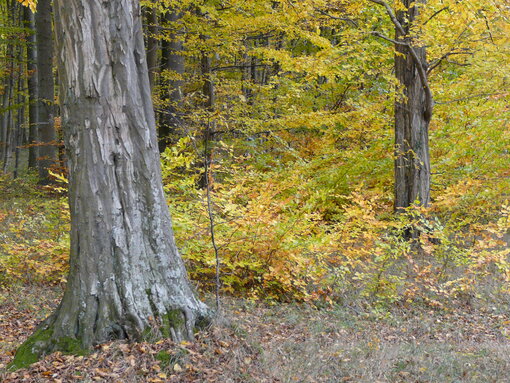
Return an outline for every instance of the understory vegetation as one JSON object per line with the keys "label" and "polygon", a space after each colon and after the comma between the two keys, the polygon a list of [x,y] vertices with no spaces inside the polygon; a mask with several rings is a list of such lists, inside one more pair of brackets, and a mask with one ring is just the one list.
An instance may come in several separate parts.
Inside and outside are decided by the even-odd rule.
{"label": "understory vegetation", "polygon": [[[395,304],[443,307],[458,299],[465,301],[480,299],[489,302],[507,297],[509,273],[507,235],[510,211],[504,194],[496,194],[508,181],[502,174],[482,183],[475,179],[464,178],[436,193],[432,208],[412,207],[407,214],[393,215],[390,194],[385,185],[369,187],[360,181],[342,194],[323,181],[326,171],[328,181],[354,170],[347,164],[324,170],[317,169],[312,158],[272,158],[270,167],[260,159],[264,153],[252,153],[249,158],[223,155],[222,161],[230,160],[230,164],[216,164],[210,194],[216,244],[218,250],[222,293],[254,300],[281,302],[307,302],[322,307],[337,304],[357,304],[361,302],[386,309]],[[5,289],[15,284],[56,285],[64,283],[67,271],[69,216],[65,195],[65,178],[59,176],[60,186],[39,187],[29,177],[15,181],[2,178],[0,270],[0,283]],[[189,140],[184,140],[164,153],[162,162],[166,188],[174,222],[176,239],[192,279],[202,292],[212,292],[215,288],[216,258],[210,234],[210,218],[205,191],[197,185],[202,173],[192,165],[199,160]],[[416,241],[407,241],[407,231],[417,227],[425,233]],[[348,178],[362,179],[364,174],[350,174]]]}
{"label": "understory vegetation", "polygon": [[[507,180],[503,172],[484,179],[461,177],[435,192],[432,208],[411,208],[408,213],[394,216],[391,201],[391,157],[374,184],[368,182],[372,167],[356,168],[337,158],[314,158],[318,151],[296,145],[296,152],[290,157],[286,142],[268,137],[262,150],[256,146],[234,151],[235,143],[218,145],[210,193],[217,246],[219,250],[223,317],[210,329],[199,335],[197,344],[156,343],[127,345],[121,342],[104,345],[87,357],[53,354],[26,370],[0,375],[4,382],[64,382],[68,381],[153,382],[211,381],[276,382],[473,382],[504,381],[510,364],[508,349],[508,281],[509,275],[507,233],[510,213],[504,192]],[[1,353],[0,367],[5,368],[18,345],[57,304],[66,277],[69,223],[65,177],[56,177],[57,186],[41,187],[29,173],[19,180],[2,177],[0,212]],[[215,254],[211,240],[206,191],[200,187],[200,157],[191,139],[183,139],[162,155],[162,167],[178,245],[195,286],[208,297],[215,288]],[[407,241],[406,229],[419,226],[424,232],[417,243]],[[379,161],[379,148],[365,152],[367,162]],[[460,154],[453,150],[446,152],[443,163]],[[333,179],[353,181],[335,187]]]}

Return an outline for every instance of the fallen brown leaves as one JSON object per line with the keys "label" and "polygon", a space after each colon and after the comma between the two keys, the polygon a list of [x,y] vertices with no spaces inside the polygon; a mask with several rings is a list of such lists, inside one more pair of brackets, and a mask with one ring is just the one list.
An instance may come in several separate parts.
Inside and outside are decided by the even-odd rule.
{"label": "fallen brown leaves", "polygon": [[0,369],[4,368],[11,359],[14,354],[16,348],[33,332],[37,324],[53,311],[57,304],[60,297],[59,289],[36,287],[31,287],[19,288],[20,287],[7,290],[0,290]]}
{"label": "fallen brown leaves", "polygon": [[[127,344],[120,342],[114,342],[102,345],[96,348],[93,353],[85,357],[81,356],[64,355],[56,353],[33,365],[29,369],[6,374],[3,381],[7,383],[14,382],[36,382],[40,381],[57,382],[86,381],[109,382],[149,382],[153,383],[170,382],[217,382],[224,381],[224,376],[243,373],[254,381],[266,381],[263,377],[257,378],[257,369],[249,369],[251,362],[257,359],[257,352],[246,348],[236,336],[223,330],[220,334],[213,331],[209,333],[199,334],[196,342],[192,343],[185,342],[177,344],[169,340],[160,341],[154,344],[146,343]],[[168,354],[168,361],[157,360],[160,353]],[[244,350],[242,364],[238,361],[240,348]],[[228,336],[230,343],[221,339]],[[228,371],[234,368],[239,371]]]}
{"label": "fallen brown leaves", "polygon": [[[55,353],[25,369],[14,372],[0,371],[0,381],[5,383],[24,382],[52,382],[56,383],[77,382],[111,382],[116,383],[139,382],[159,383],[164,382],[225,382],[230,381],[277,382],[261,375],[261,370],[256,365],[261,352],[247,344],[246,340],[239,336],[228,326],[219,325],[206,332],[197,334],[196,342],[175,343],[168,339],[153,343],[127,343],[118,341],[97,346],[89,356],[64,355],[60,353]],[[37,324],[42,318],[40,314],[41,306],[22,304],[17,298],[18,294],[12,291],[5,291],[0,302],[0,335],[2,351],[0,362],[0,369],[3,369],[12,358],[16,349],[34,330]],[[54,306],[55,300],[39,302],[47,308]],[[40,295],[43,300],[45,295]]]}
{"label": "fallen brown leaves", "polygon": [[[96,348],[93,353],[85,357],[81,356],[64,355],[56,353],[33,365],[29,369],[5,374],[3,382],[7,383],[16,382],[71,382],[90,381],[119,383],[130,382],[148,382],[152,383],[171,382],[222,382],[227,375],[235,375],[239,373],[245,373],[246,377],[254,381],[268,381],[261,377],[257,377],[257,370],[249,368],[252,361],[257,359],[257,354],[245,349],[244,353],[252,357],[244,357],[243,363],[238,363],[239,349],[244,347],[234,335],[224,332],[218,335],[213,332],[206,334],[200,334],[195,343],[183,343],[177,344],[169,340],[160,341],[155,344],[144,343],[128,344],[120,342],[114,342],[102,345]],[[168,362],[157,359],[159,353],[164,353],[169,356]],[[228,336],[231,340],[227,343],[218,337]],[[239,371],[230,371],[234,368]]]}
{"label": "fallen brown leaves", "polygon": [[[424,308],[410,308],[383,315],[373,312],[343,308],[316,310],[309,306],[280,304],[272,306],[224,298],[225,315],[207,331],[197,334],[196,342],[177,343],[167,340],[150,343],[137,343],[113,342],[96,347],[89,356],[77,356],[54,353],[28,368],[14,372],[1,371],[11,359],[17,347],[34,329],[37,323],[55,307],[59,290],[47,290],[25,289],[0,292],[0,381],[7,383],[23,382],[30,383],[41,382],[64,383],[72,382],[153,383],[195,382],[199,383],[260,382],[441,382],[441,374],[449,374],[465,381],[483,372],[482,378],[495,377],[494,381],[510,367],[510,351],[507,346],[510,329],[510,317],[492,308],[463,308],[441,311]],[[442,372],[439,367],[444,359],[445,368],[458,365],[458,370]]]}

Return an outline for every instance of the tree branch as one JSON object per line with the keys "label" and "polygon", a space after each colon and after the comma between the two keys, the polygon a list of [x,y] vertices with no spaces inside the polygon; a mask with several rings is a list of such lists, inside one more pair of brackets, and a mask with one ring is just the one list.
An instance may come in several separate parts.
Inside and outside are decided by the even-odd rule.
{"label": "tree branch", "polygon": [[409,45],[407,42],[395,40],[396,39],[392,39],[384,35],[377,31],[371,31],[370,34],[390,42],[396,45],[400,45],[404,46],[409,47]]}
{"label": "tree branch", "polygon": [[346,22],[350,23],[354,26],[358,28],[359,26],[355,21],[350,18],[344,17],[335,16],[325,11],[318,8],[315,8],[316,11],[323,15],[328,17],[332,19]]}
{"label": "tree branch", "polygon": [[370,1],[385,7],[386,11],[388,15],[400,34],[405,37],[406,33],[401,24],[398,20],[393,10],[385,1],[381,0],[368,0]]}
{"label": "tree branch", "polygon": [[228,66],[218,67],[211,68],[211,71],[218,71],[236,69],[241,69],[252,68],[253,66],[258,67],[267,67],[267,64],[257,64],[253,65],[232,65]]}
{"label": "tree branch", "polygon": [[449,7],[447,6],[437,11],[428,18],[423,24],[424,25],[425,25],[429,22],[435,17],[442,12],[449,9]]}
{"label": "tree branch", "polygon": [[467,50],[463,52],[455,51],[453,50],[444,54],[439,58],[433,61],[435,62],[431,63],[427,71],[428,75],[429,74],[433,71],[432,70],[439,66],[444,60],[451,56],[456,55],[471,55],[472,53],[473,52]]}
{"label": "tree branch", "polygon": [[507,93],[479,93],[481,94],[477,94],[460,98],[447,101],[437,101],[437,104],[444,105],[450,104],[453,103],[460,102],[476,98],[484,97],[499,96],[505,96],[509,94]]}

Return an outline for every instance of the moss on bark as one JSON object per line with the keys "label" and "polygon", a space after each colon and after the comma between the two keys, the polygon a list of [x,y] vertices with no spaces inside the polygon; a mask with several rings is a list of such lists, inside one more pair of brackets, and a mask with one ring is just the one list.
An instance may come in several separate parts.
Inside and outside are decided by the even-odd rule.
{"label": "moss on bark", "polygon": [[[167,314],[162,317],[162,322],[160,331],[164,337],[168,338],[172,337],[172,329],[174,330],[174,334],[179,333],[186,333],[186,322],[182,310],[176,309],[168,310]],[[179,339],[173,339],[177,341]]]}
{"label": "moss on bark", "polygon": [[52,334],[52,329],[39,329],[25,341],[17,350],[15,356],[13,360],[7,367],[7,369],[13,371],[18,369],[27,367],[32,364],[38,361],[40,357],[41,353],[41,349],[50,341]]}
{"label": "moss on bark", "polygon": [[67,337],[53,338],[53,330],[51,328],[42,328],[38,330],[23,343],[18,349],[13,360],[8,366],[8,370],[13,371],[21,368],[25,368],[38,361],[45,355],[56,351],[60,351],[65,354],[82,355],[87,355],[90,350],[84,348],[81,341],[75,338]]}
{"label": "moss on bark", "polygon": [[[21,368],[25,368],[36,362],[45,355],[54,352],[59,351],[65,354],[82,355],[89,355],[90,349],[84,346],[82,340],[73,337],[55,336],[54,331],[53,322],[49,322],[39,329],[31,336],[19,347],[13,360],[8,366],[9,370],[13,371]],[[180,341],[185,339],[192,340],[193,331],[206,326],[210,321],[210,317],[211,313],[208,311],[194,320],[193,323],[188,323],[185,311],[177,308],[169,310],[165,315],[160,318],[159,328],[148,328],[142,332],[142,339],[150,342],[154,342],[162,338],[171,338],[175,341]],[[131,340],[139,339],[139,336]],[[188,326],[195,327],[190,329]]]}
{"label": "moss on bark", "polygon": [[[171,309],[166,314],[159,317],[159,324],[157,328],[147,328],[142,335],[142,339],[146,341],[153,342],[163,338],[169,338],[175,341],[190,340],[188,335],[189,333],[184,312],[182,309]],[[205,322],[209,322],[209,317]]]}

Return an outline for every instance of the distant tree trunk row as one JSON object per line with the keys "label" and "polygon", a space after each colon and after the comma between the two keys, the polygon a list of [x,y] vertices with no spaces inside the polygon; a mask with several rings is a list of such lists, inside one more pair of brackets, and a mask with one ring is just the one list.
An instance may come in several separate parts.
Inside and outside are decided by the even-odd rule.
{"label": "distant tree trunk row", "polygon": [[[16,140],[16,124],[21,122],[17,120],[16,109],[17,111],[18,92],[19,88],[18,83],[21,79],[19,68],[20,58],[21,41],[16,38],[15,33],[11,33],[6,44],[5,55],[6,64],[5,66],[7,75],[5,79],[2,106],[1,133],[0,135],[1,145],[0,159],[2,162],[2,171],[5,172],[10,167],[15,150]],[[19,18],[21,6],[14,1],[7,1],[4,13],[6,16],[7,25],[14,27],[19,24]]]}
{"label": "distant tree trunk row", "polygon": [[5,66],[7,70],[1,102],[0,121],[0,160],[3,173],[13,171],[14,177],[18,176],[22,163],[22,147],[28,147],[27,168],[37,169],[41,184],[50,182],[49,169],[56,164],[58,143],[54,125],[55,111],[54,105],[55,91],[55,83],[53,73],[53,36],[51,0],[39,0],[35,15],[28,7],[23,7],[16,0],[8,0],[2,12],[6,25],[10,28],[5,51]]}

